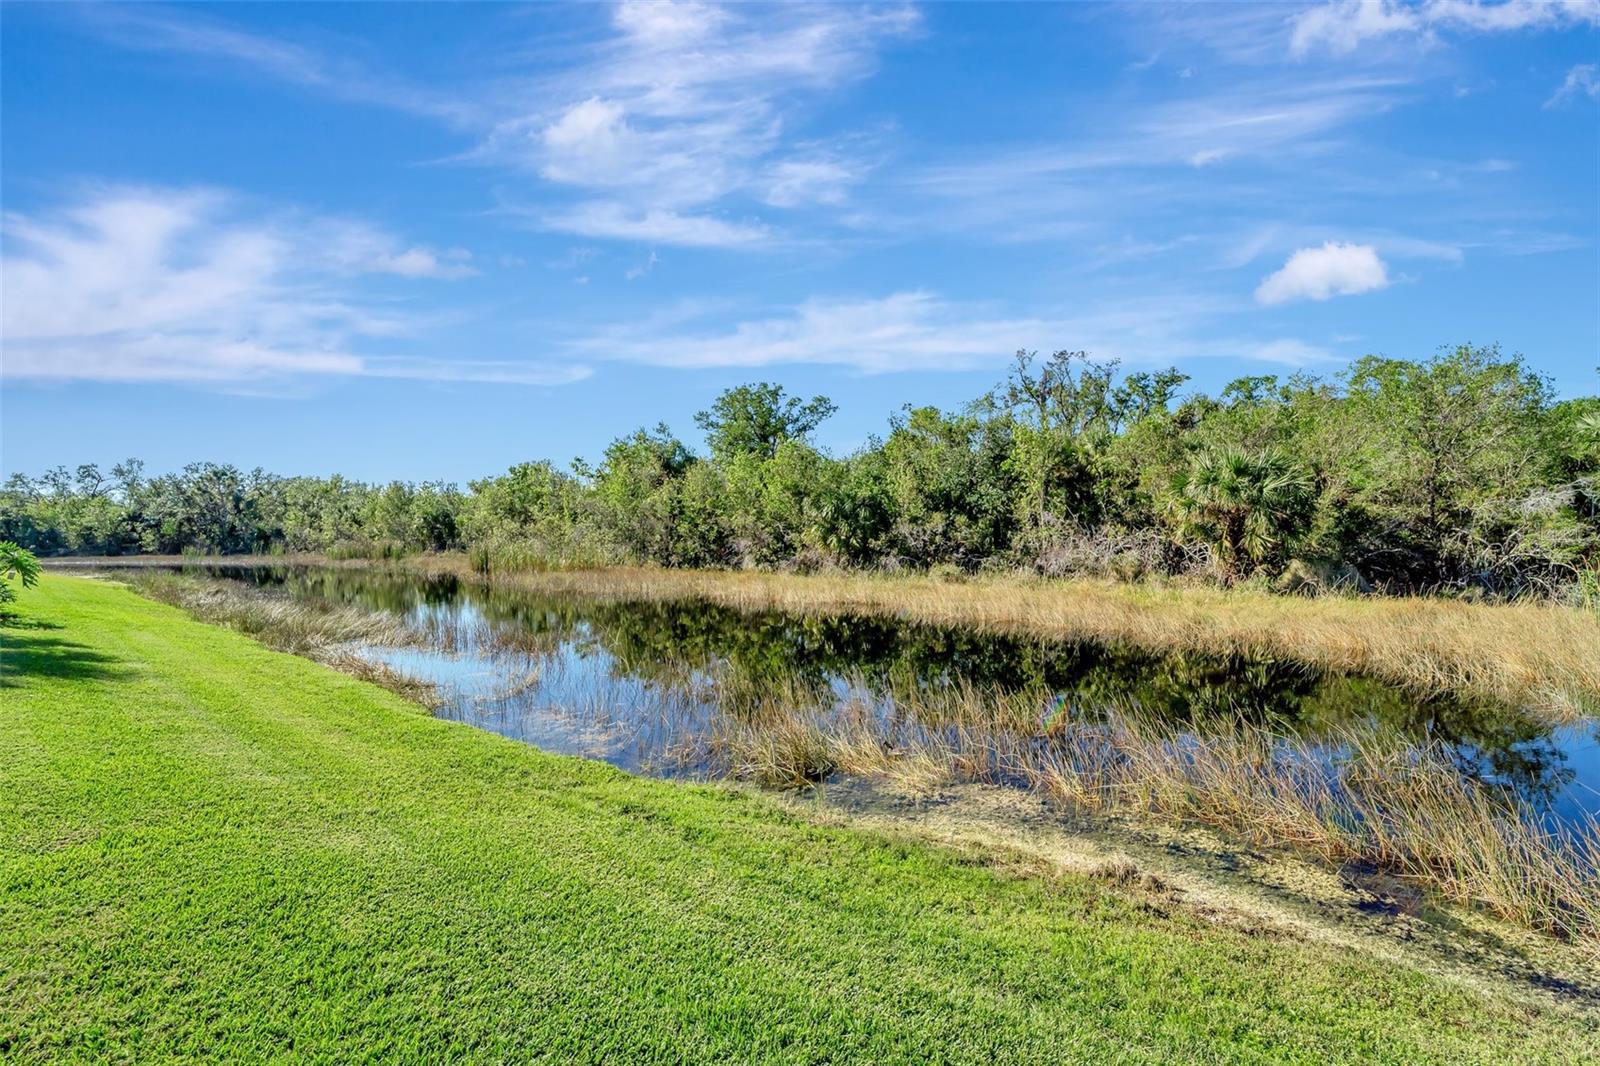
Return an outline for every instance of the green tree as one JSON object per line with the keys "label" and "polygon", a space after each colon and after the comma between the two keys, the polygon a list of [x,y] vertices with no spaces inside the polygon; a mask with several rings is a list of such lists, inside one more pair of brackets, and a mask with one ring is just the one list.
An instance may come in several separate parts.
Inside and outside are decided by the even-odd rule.
{"label": "green tree", "polygon": [[710,410],[699,412],[695,417],[696,424],[705,431],[713,455],[721,459],[743,454],[753,454],[770,459],[785,440],[805,440],[813,430],[838,409],[828,398],[818,395],[807,401],[787,396],[780,385],[762,382],[729,388],[717,397]]}
{"label": "green tree", "polygon": [[1204,543],[1214,550],[1225,583],[1232,583],[1253,567],[1281,562],[1285,552],[1308,528],[1313,512],[1312,482],[1306,471],[1277,451],[1254,453],[1203,451],[1194,456],[1189,467],[1174,479],[1168,502],[1175,538],[1181,543]]}
{"label": "green tree", "polygon": [[36,585],[40,575],[40,566],[32,553],[12,541],[0,541],[0,613],[5,613],[5,606],[15,601],[17,594],[10,583],[14,580],[27,589]]}
{"label": "green tree", "polygon": [[1527,367],[1520,356],[1504,357],[1498,348],[1461,345],[1420,363],[1370,356],[1356,362],[1348,374],[1349,415],[1360,429],[1362,445],[1353,457],[1351,506],[1359,513],[1352,548],[1364,568],[1373,568],[1388,579],[1426,586],[1464,582],[1471,575],[1489,530],[1547,480],[1550,458],[1542,449],[1545,414],[1551,399],[1550,383]]}

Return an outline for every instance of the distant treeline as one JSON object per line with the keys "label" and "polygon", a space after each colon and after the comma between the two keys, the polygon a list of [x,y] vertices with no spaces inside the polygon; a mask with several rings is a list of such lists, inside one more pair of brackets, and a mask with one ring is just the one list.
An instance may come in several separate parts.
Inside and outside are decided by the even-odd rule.
{"label": "distant treeline", "polygon": [[1126,374],[1077,352],[1019,353],[1009,379],[959,412],[910,406],[890,419],[887,435],[844,457],[831,456],[810,443],[814,429],[835,411],[827,398],[799,399],[766,382],[729,389],[696,418],[707,445],[698,453],[663,424],[617,439],[595,465],[527,462],[461,488],[439,482],[370,485],[341,478],[285,477],[204,462],[151,478],[138,460],[9,478],[0,494],[0,536],[42,554],[307,552],[374,557],[464,548],[482,571],[631,562],[683,567],[1032,569],[1045,574],[1195,574],[1221,581],[1489,594],[1593,596],[1600,559],[1600,396],[1557,401],[1548,381],[1499,349],[1462,346],[1421,362],[1366,356],[1333,378],[1254,376],[1237,379],[1215,396],[1184,393],[1186,376],[1175,370]]}

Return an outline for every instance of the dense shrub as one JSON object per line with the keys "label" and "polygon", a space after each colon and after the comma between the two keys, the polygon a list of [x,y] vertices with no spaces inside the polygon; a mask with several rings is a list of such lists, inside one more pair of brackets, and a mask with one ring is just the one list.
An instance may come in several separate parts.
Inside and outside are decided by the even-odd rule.
{"label": "dense shrub", "polygon": [[202,462],[154,479],[133,459],[104,474],[94,465],[11,478],[0,492],[0,536],[39,554],[309,552],[388,558],[412,552],[466,549],[482,571],[642,562],[678,567],[1031,569],[1045,575],[1200,574],[1303,591],[1329,588],[1583,598],[1600,564],[1600,397],[1557,400],[1546,380],[1500,349],[1462,346],[1416,362],[1367,356],[1336,378],[1251,376],[1233,381],[1215,396],[1178,394],[1186,378],[1176,370],[1125,375],[1078,352],[1020,353],[1006,382],[960,411],[910,406],[891,417],[887,435],[842,458],[816,448],[811,434],[835,409],[824,396],[801,401],[768,382],[729,389],[696,419],[710,446],[701,456],[663,425],[618,438],[594,466],[526,462],[460,489],[439,483],[368,485],[336,477],[281,477]]}

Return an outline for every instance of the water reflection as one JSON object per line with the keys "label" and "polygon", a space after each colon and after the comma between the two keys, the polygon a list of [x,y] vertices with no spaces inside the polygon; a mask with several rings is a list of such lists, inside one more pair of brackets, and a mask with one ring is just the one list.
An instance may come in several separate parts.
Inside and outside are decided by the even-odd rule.
{"label": "water reflection", "polygon": [[785,698],[862,703],[886,729],[930,729],[930,723],[895,721],[896,710],[914,701],[923,712],[944,694],[979,693],[1030,700],[1047,717],[1054,708],[1078,721],[1129,708],[1167,724],[1177,735],[1223,717],[1314,741],[1361,731],[1441,744],[1464,775],[1507,785],[1560,819],[1600,810],[1600,733],[1594,725],[1554,728],[1516,707],[1461,696],[1420,696],[1368,678],[1330,675],[1296,661],[1237,655],[1158,655],[1127,646],[1050,640],[860,616],[747,613],[703,602],[609,602],[550,596],[436,576],[348,568],[226,568],[209,572],[302,597],[381,610],[404,617],[429,635],[428,648],[371,651],[389,664],[440,684],[448,699],[441,713],[558,751],[605,759],[633,770],[687,774],[704,770],[709,753],[689,741],[703,739],[711,701],[705,686],[715,681],[723,708],[737,692],[754,703],[780,692]]}

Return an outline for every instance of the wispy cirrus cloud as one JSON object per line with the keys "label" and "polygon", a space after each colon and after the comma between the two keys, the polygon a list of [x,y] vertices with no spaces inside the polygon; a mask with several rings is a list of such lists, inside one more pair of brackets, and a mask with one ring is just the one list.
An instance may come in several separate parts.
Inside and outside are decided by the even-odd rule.
{"label": "wispy cirrus cloud", "polygon": [[989,239],[1020,242],[1057,239],[1149,213],[1151,206],[1183,203],[1212,215],[1234,214],[1248,198],[1264,211],[1259,168],[1285,169],[1308,159],[1319,159],[1357,127],[1404,101],[1410,83],[1401,76],[1383,74],[1337,75],[1314,78],[1253,77],[1221,89],[1124,104],[1095,116],[1047,145],[1033,142],[993,146],[951,162],[935,162],[898,178],[893,203],[884,213],[910,218],[915,226],[982,231]]}
{"label": "wispy cirrus cloud", "polygon": [[843,366],[867,373],[963,370],[1003,366],[1017,348],[1084,348],[1100,356],[1146,365],[1187,359],[1233,357],[1299,366],[1333,358],[1325,348],[1298,339],[1239,337],[1223,321],[1239,307],[1207,297],[1181,295],[1098,301],[1094,310],[1017,316],[986,305],[946,299],[925,291],[901,291],[879,298],[811,299],[777,313],[743,319],[732,325],[694,329],[695,310],[654,323],[632,323],[626,328],[606,329],[569,345],[575,357],[679,368],[752,368],[791,365]]}
{"label": "wispy cirrus cloud", "polygon": [[589,238],[622,240],[696,247],[745,247],[760,244],[771,236],[771,229],[762,223],[728,220],[711,215],[654,207],[634,209],[616,201],[594,200],[536,215],[538,223],[547,228]]}
{"label": "wispy cirrus cloud", "polygon": [[840,203],[865,168],[838,147],[791,143],[798,105],[866,75],[884,43],[916,31],[920,18],[911,6],[870,8],[818,5],[755,9],[695,2],[647,3],[630,0],[613,9],[610,36],[596,43],[585,61],[538,81],[529,96],[552,102],[497,121],[473,156],[530,170],[547,182],[589,197],[576,205],[541,212],[547,228],[594,237],[614,237],[700,246],[750,246],[773,234],[770,226],[725,217],[725,201],[756,202],[783,209]]}
{"label": "wispy cirrus cloud", "polygon": [[467,270],[467,253],[410,246],[375,228],[342,220],[256,210],[223,190],[101,187],[54,214],[8,214],[4,219],[5,253],[0,259],[0,338],[4,344],[3,375],[13,379],[58,380],[231,382],[312,375],[350,375],[543,383],[568,379],[576,370],[504,362],[363,354],[356,347],[364,340],[404,338],[418,323],[380,300],[362,297],[355,283],[361,277],[448,278]]}
{"label": "wispy cirrus cloud", "polygon": [[105,4],[70,8],[73,16],[91,32],[119,46],[133,50],[176,53],[227,64],[229,70],[242,69],[353,102],[371,104],[464,125],[480,123],[487,118],[469,95],[426,88],[390,73],[372,70],[358,61],[290,41],[242,30],[219,19],[169,7],[134,4]]}
{"label": "wispy cirrus cloud", "polygon": [[[788,210],[839,206],[870,165],[853,156],[848,135],[835,144],[796,139],[807,105],[869,74],[884,44],[916,33],[921,17],[910,4],[868,6],[808,5],[757,8],[683,0],[627,0],[609,9],[603,30],[565,47],[552,65],[520,75],[510,45],[493,66],[495,73],[437,90],[294,41],[245,31],[214,18],[169,9],[123,6],[85,10],[81,20],[101,36],[131,49],[166,51],[215,60],[346,100],[393,108],[444,120],[477,140],[459,160],[505,166],[537,176],[542,185],[527,197],[539,205],[528,211],[546,229],[597,238],[709,247],[752,247],[779,236],[774,226],[742,218],[753,206]],[[551,190],[571,195],[565,203],[551,201]]]}
{"label": "wispy cirrus cloud", "polygon": [[1600,98],[1600,64],[1577,64],[1568,70],[1562,83],[1546,101],[1543,106],[1547,109],[1553,108],[1581,96],[1591,99]]}

